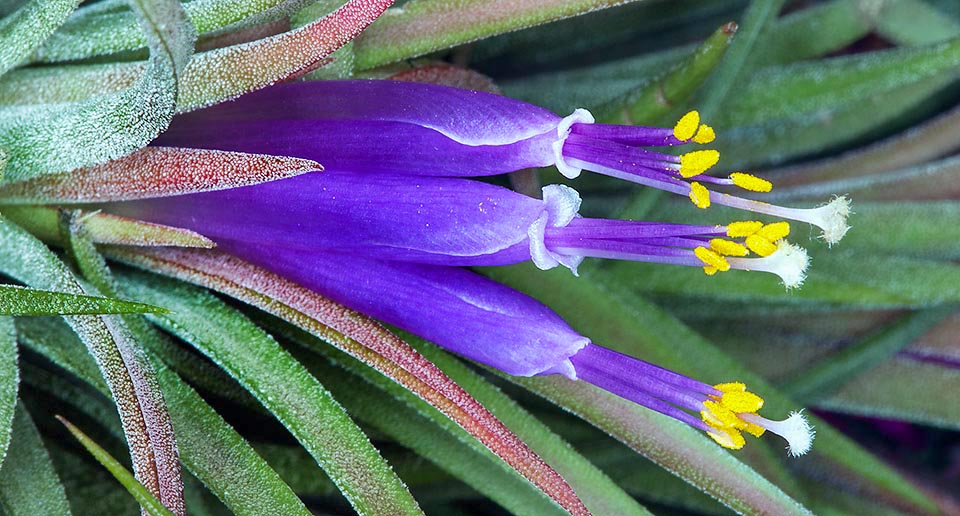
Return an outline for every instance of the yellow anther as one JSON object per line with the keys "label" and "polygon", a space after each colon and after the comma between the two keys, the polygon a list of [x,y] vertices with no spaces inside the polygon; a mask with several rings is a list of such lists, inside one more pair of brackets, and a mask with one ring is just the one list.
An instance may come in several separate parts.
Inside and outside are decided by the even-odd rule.
{"label": "yellow anther", "polygon": [[706,149],[689,152],[680,156],[681,162],[679,171],[681,176],[685,178],[689,178],[703,173],[719,162],[720,156],[719,151],[712,149]]}
{"label": "yellow anther", "polygon": [[714,385],[713,388],[725,393],[730,392],[746,392],[746,385],[741,382],[728,382]]}
{"label": "yellow anther", "polygon": [[726,256],[746,256],[749,252],[746,247],[738,243],[719,238],[716,238],[709,241],[710,248],[720,254]]}
{"label": "yellow anther", "polygon": [[772,242],[761,236],[755,234],[749,236],[745,239],[745,243],[748,248],[759,256],[764,257],[769,256],[777,250],[777,246]]}
{"label": "yellow anther", "polygon": [[700,118],[699,113],[695,110],[693,110],[684,115],[676,124],[674,128],[674,136],[679,140],[687,141],[694,136],[700,123]]}
{"label": "yellow anther", "polygon": [[740,221],[736,222],[732,222],[727,225],[727,236],[733,238],[750,236],[758,231],[763,227],[763,223],[758,221]]}
{"label": "yellow anther", "polygon": [[703,404],[703,409],[700,414],[703,421],[716,428],[737,428],[747,425],[744,421],[740,420],[734,412],[728,409],[718,402],[712,401],[705,401]]}
{"label": "yellow anther", "polygon": [[723,406],[736,413],[742,413],[746,412],[753,413],[758,411],[764,405],[764,400],[755,394],[748,391],[744,392],[734,392],[724,393],[720,401]]}
{"label": "yellow anther", "polygon": [[715,132],[711,126],[704,124],[699,127],[699,128],[693,138],[693,141],[699,144],[706,144],[710,143],[714,141],[716,136]]}
{"label": "yellow anther", "polygon": [[699,208],[704,209],[708,208],[711,204],[709,191],[701,184],[697,182],[692,182],[690,185],[691,189],[689,196],[694,205],[695,205]]}
{"label": "yellow anther", "polygon": [[775,242],[787,237],[790,232],[790,227],[789,223],[785,221],[782,221],[766,225],[755,234],[762,237],[771,242]]}
{"label": "yellow anther", "polygon": [[694,249],[695,256],[707,265],[714,267],[719,271],[724,272],[728,271],[730,269],[730,265],[725,258],[715,251],[702,247],[698,247]]}
{"label": "yellow anther", "polygon": [[714,275],[718,272],[718,268],[708,265],[707,265],[703,267],[703,269],[704,273],[709,276],[713,276]]}
{"label": "yellow anther", "polygon": [[714,429],[716,430],[706,432],[710,437],[721,446],[725,448],[736,450],[743,448],[746,442],[743,436],[738,430],[732,429]]}
{"label": "yellow anther", "polygon": [[766,180],[753,175],[741,172],[734,172],[729,175],[729,179],[732,179],[734,185],[746,190],[756,192],[770,192],[772,189],[772,183]]}

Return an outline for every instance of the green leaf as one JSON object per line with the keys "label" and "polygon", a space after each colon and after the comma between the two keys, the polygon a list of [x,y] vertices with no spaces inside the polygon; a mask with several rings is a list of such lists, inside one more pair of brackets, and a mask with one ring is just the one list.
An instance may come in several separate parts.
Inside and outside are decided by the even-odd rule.
{"label": "green leaf", "polygon": [[817,406],[833,411],[872,417],[909,421],[925,425],[931,425],[955,431],[960,429],[960,412],[954,395],[960,387],[960,370],[955,364],[949,366],[897,357],[861,374],[848,379],[846,383],[830,396],[817,402]]}
{"label": "green leaf", "polygon": [[[534,273],[529,265],[484,270],[517,288],[536,295],[551,306],[574,326],[600,343],[682,373],[711,382],[742,380],[767,400],[763,410],[780,416],[797,407],[796,403],[779,394],[773,387],[732,358],[718,350],[676,319],[630,292],[620,277],[597,271],[574,278],[560,271]],[[812,418],[817,430],[817,437],[810,457],[796,460],[805,462],[804,469],[813,468],[839,482],[854,485],[889,503],[909,505],[918,511],[934,512],[933,505],[924,495],[890,468],[822,421]],[[712,456],[717,447],[702,437],[695,440],[697,432],[645,410],[604,411],[602,404],[615,403],[610,397],[589,387],[545,378],[529,380],[544,384],[543,388],[577,404],[585,412],[602,412],[601,424],[613,425],[632,414],[632,421],[655,420],[656,426],[636,446],[652,447],[657,454],[670,450],[682,452],[695,445],[704,453]],[[707,492],[721,489],[728,504],[739,504],[743,500],[769,499],[774,504],[792,502],[770,484],[759,490],[753,483],[763,480],[746,472],[739,466],[720,467],[726,460],[709,460],[703,465],[720,468],[721,474],[688,478]],[[653,438],[686,441],[682,446],[655,447],[649,440]],[[637,439],[631,434],[624,434],[624,439]],[[683,282],[671,274],[672,282]]]}
{"label": "green leaf", "polygon": [[[717,144],[728,165],[779,162],[794,156],[838,146],[874,131],[900,118],[917,118],[917,107],[958,78],[957,66],[960,61],[960,38],[945,43],[918,48],[900,49],[833,58],[814,62],[767,68],[754,73],[725,108],[710,120],[719,128]],[[898,102],[888,102],[889,98],[897,98]]]}
{"label": "green leaf", "polygon": [[448,48],[486,37],[585,13],[590,11],[624,3],[617,0],[546,0],[513,2],[505,0],[473,0],[452,4],[439,0],[411,0],[373,25],[355,42],[356,66],[359,71]]}
{"label": "green leaf", "polygon": [[[717,72],[707,84],[704,97],[700,107],[703,115],[709,120],[714,118],[722,106],[726,105],[728,94],[742,83],[747,83],[746,76],[750,71],[747,67],[748,58],[763,33],[771,29],[785,1],[781,0],[751,0],[750,5],[744,13],[737,36],[724,58]],[[737,90],[737,97],[742,93]]]}
{"label": "green leaf", "polygon": [[194,34],[186,19],[179,2],[173,0],[157,1],[136,0],[132,4],[150,44],[150,59],[140,80],[128,89],[74,104],[16,106],[0,109],[0,144],[11,157],[6,170],[8,178],[23,179],[38,175],[65,171],[118,158],[145,145],[167,127],[175,111],[179,76],[192,51]]}
{"label": "green leaf", "polygon": [[[184,465],[206,485],[235,514],[246,516],[258,516],[266,514],[305,515],[310,514],[295,494],[245,440],[210,407],[197,392],[164,364],[154,359],[154,364],[177,434],[178,445]],[[96,371],[96,365],[89,357],[75,352],[82,345],[65,325],[57,321],[42,321],[38,319],[18,320],[17,325],[23,344],[109,396],[109,392]],[[93,418],[110,429],[111,419],[93,414]],[[57,395],[65,389],[56,389]]]}
{"label": "green leaf", "polygon": [[9,317],[0,317],[0,461],[3,461],[9,449],[11,437],[11,430],[14,420],[19,382],[16,329],[13,323],[13,319]]}
{"label": "green leaf", "polygon": [[31,0],[20,8],[14,13],[0,19],[0,76],[19,64],[27,58],[29,54],[60,27],[79,4],[79,0],[53,0],[49,1]]}
{"label": "green leaf", "polygon": [[954,312],[954,307],[929,309],[906,315],[878,332],[826,356],[816,363],[806,368],[781,386],[784,393],[800,400],[813,401],[825,397],[847,382],[851,377],[868,370],[880,364],[921,336]]}
{"label": "green leaf", "polygon": [[304,446],[335,482],[357,511],[363,514],[420,514],[419,508],[404,486],[364,435],[324,387],[270,337],[242,315],[203,291],[167,280],[127,276],[124,282],[124,291],[142,299],[163,300],[180,312],[155,319],[160,325],[190,343],[222,367],[255,396]]}
{"label": "green leaf", "polygon": [[133,313],[165,313],[166,309],[134,302],[110,298],[71,294],[34,289],[10,285],[0,285],[0,315],[27,316],[58,315],[79,315]]}
{"label": "green leaf", "polygon": [[149,516],[175,516],[158,501],[143,485],[138,482],[128,470],[95,442],[68,421],[58,417],[76,439],[121,483],[136,500]]}
{"label": "green leaf", "polygon": [[767,66],[782,64],[819,57],[843,48],[868,34],[873,28],[873,21],[867,12],[870,6],[855,0],[834,0],[820,3],[782,17],[760,36],[760,40],[752,49],[745,67],[748,71]]}
{"label": "green leaf", "polygon": [[876,16],[877,34],[900,45],[921,45],[943,41],[960,35],[960,21],[950,17],[922,0],[894,0],[882,2]]}
{"label": "green leaf", "polygon": [[687,105],[689,99],[710,75],[723,58],[737,30],[736,24],[730,23],[717,30],[688,58],[657,78],[602,106],[596,114],[598,121],[605,123],[617,123],[629,125],[661,120],[677,106]]}
{"label": "green leaf", "polygon": [[29,414],[22,403],[18,403],[12,429],[11,445],[0,469],[0,501],[6,513],[13,516],[48,515],[70,515],[70,509],[64,489],[51,463],[49,455]]}

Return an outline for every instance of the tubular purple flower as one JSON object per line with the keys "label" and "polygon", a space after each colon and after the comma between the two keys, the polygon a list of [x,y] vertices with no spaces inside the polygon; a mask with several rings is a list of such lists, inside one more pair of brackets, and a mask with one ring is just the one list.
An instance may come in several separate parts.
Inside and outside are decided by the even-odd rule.
{"label": "tubular purple flower", "polygon": [[297,282],[333,300],[425,338],[449,350],[512,375],[523,376],[561,374],[573,380],[584,381],[704,431],[720,445],[737,450],[745,445],[742,431],[760,437],[767,429],[787,439],[790,455],[801,455],[811,447],[813,431],[802,416],[794,415],[784,421],[772,421],[756,415],[764,401],[739,383],[709,385],[595,344],[571,328],[559,315],[534,299],[467,270],[451,267],[359,258],[351,256],[222,240],[221,249]]}
{"label": "tubular purple flower", "polygon": [[[323,171],[241,188],[105,205],[110,213],[193,230],[213,239],[398,261],[457,266],[502,265],[531,260],[542,270],[564,265],[574,272],[585,256],[706,267],[709,273],[732,268],[776,273],[789,288],[801,284],[807,263],[804,251],[782,241],[785,223],[763,225],[756,222],[752,235],[736,231],[744,222],[719,227],[581,218],[578,214],[581,199],[574,189],[560,185],[545,186],[542,201],[502,187],[464,179]],[[744,258],[749,249],[758,249],[759,258]]]}
{"label": "tubular purple flower", "polygon": [[737,171],[722,179],[705,174],[721,157],[715,149],[700,149],[676,156],[644,148],[709,144],[714,138],[714,129],[702,123],[694,110],[683,117],[674,128],[638,127],[596,124],[591,113],[581,108],[565,118],[537,106],[497,95],[420,83],[384,81],[311,81],[274,86],[210,108],[177,117],[156,144],[284,155],[319,160],[327,170],[429,176],[487,176],[533,167],[555,166],[568,178],[576,178],[584,169],[689,197],[701,209],[718,204],[820,226],[825,241],[832,245],[845,235],[849,203],[843,196],[815,209],[786,208],[707,190],[705,184],[765,192],[773,186],[766,180]]}

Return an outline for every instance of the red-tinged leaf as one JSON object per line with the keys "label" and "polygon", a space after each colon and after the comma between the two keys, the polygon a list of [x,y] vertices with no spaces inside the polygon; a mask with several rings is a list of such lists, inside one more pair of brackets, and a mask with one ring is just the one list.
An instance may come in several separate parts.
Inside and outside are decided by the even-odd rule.
{"label": "red-tinged leaf", "polygon": [[521,29],[625,3],[630,0],[473,0],[453,2],[442,0],[412,0],[379,21],[358,39],[355,47],[357,69],[362,70],[444,49],[494,35]]}
{"label": "red-tinged leaf", "polygon": [[[289,79],[301,76],[324,64],[329,55],[354,38],[392,4],[394,0],[351,0],[331,14],[301,28],[256,41],[195,54],[180,76],[177,112],[199,109]],[[20,105],[84,100],[93,96],[119,91],[132,85],[146,70],[146,62],[68,66],[18,72],[6,78],[0,90],[0,103]]]}
{"label": "red-tinged leaf", "polygon": [[[157,391],[149,392],[148,373],[137,365],[141,351],[117,316],[64,316],[66,320],[88,348],[112,393],[119,413],[138,480],[177,514],[184,514],[182,486],[175,438],[166,413],[161,394]],[[39,241],[7,220],[0,218],[0,272],[34,288],[82,295],[87,294],[63,263]]]}
{"label": "red-tinged leaf", "polygon": [[[213,248],[216,244],[210,239],[190,230],[145,222],[99,212],[81,212],[90,238],[97,244],[105,244],[143,246],[163,246]],[[13,206],[2,209],[5,216],[45,242],[60,243],[60,237],[57,225],[58,209],[44,206]]]}
{"label": "red-tinged leaf", "polygon": [[196,55],[185,70],[178,100],[178,112],[190,111],[214,104],[275,83],[303,75],[321,65],[324,58],[354,38],[392,4],[394,0],[350,0],[331,14],[301,28],[275,36],[240,45],[215,50]]}
{"label": "red-tinged leaf", "polygon": [[59,204],[119,201],[187,194],[202,191],[235,188],[294,176],[311,171],[322,171],[322,166],[314,161],[302,159],[211,150],[162,147],[148,147],[122,158],[100,165],[81,168],[65,174],[43,176],[0,186],[0,196],[2,204]]}
{"label": "red-tinged leaf", "polygon": [[348,309],[283,278],[233,257],[215,251],[170,249],[118,249],[108,252],[113,258],[227,294],[279,317],[321,338],[372,367],[416,394],[449,417],[572,514],[590,514],[583,503],[563,478],[485,408],[438,368],[400,339],[366,316]]}

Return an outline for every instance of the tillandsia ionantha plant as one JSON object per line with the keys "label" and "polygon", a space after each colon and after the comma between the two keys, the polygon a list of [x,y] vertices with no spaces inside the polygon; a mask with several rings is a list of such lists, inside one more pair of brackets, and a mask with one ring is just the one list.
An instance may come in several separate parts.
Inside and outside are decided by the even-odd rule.
{"label": "tillandsia ionantha plant", "polygon": [[141,1],[0,1],[0,430],[0,507],[11,514],[496,514],[681,514],[951,513],[956,470],[960,349],[953,307],[960,299],[956,219],[958,215],[956,72],[960,59],[960,11],[948,1],[725,2],[490,1]]}

